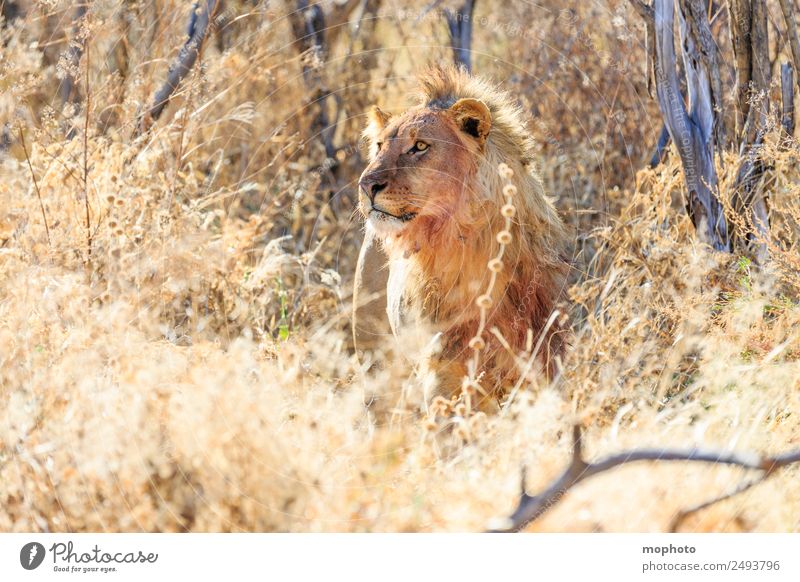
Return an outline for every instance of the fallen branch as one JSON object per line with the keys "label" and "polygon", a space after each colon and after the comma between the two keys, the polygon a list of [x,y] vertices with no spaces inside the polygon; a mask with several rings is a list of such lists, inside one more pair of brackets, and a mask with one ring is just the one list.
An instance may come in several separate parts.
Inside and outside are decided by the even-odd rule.
{"label": "fallen branch", "polygon": [[495,532],[518,532],[540,517],[560,501],[570,489],[586,479],[626,464],[644,461],[673,461],[698,462],[736,466],[747,469],[761,471],[759,479],[753,482],[747,482],[728,493],[681,513],[687,515],[741,492],[766,479],[780,469],[794,463],[800,463],[800,450],[791,451],[774,457],[762,457],[757,455],[732,452],[724,452],[696,449],[681,450],[665,449],[636,449],[612,455],[594,463],[589,463],[583,458],[582,443],[582,429],[576,424],[573,428],[573,448],[572,461],[563,474],[539,494],[530,497],[525,491],[525,469],[522,475],[522,492],[518,506],[499,528],[491,530]]}
{"label": "fallen branch", "polygon": [[188,29],[188,38],[170,69],[164,83],[154,95],[152,106],[141,116],[138,127],[140,133],[147,130],[153,122],[157,120],[184,78],[189,74],[198,58],[208,34],[211,22],[218,9],[220,0],[206,0],[205,9],[201,10],[198,3],[194,4],[189,20]]}

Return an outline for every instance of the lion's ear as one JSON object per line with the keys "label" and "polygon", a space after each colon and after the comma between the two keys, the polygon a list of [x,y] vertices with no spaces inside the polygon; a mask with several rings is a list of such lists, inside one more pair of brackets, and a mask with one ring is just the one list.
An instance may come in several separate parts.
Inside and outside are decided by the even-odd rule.
{"label": "lion's ear", "polygon": [[476,138],[482,144],[485,142],[491,128],[492,120],[491,112],[484,102],[479,100],[470,98],[464,98],[459,100],[451,106],[449,110],[453,115],[460,129],[466,133]]}
{"label": "lion's ear", "polygon": [[369,124],[375,126],[377,129],[382,130],[390,120],[391,115],[384,112],[377,106],[373,106],[368,115]]}
{"label": "lion's ear", "polygon": [[391,117],[390,115],[384,112],[375,105],[367,114],[368,122],[364,130],[362,135],[367,141],[371,150],[378,140],[381,133],[386,126]]}
{"label": "lion's ear", "polygon": [[367,115],[368,122],[367,129],[376,134],[380,133],[392,117],[375,104],[374,104]]}

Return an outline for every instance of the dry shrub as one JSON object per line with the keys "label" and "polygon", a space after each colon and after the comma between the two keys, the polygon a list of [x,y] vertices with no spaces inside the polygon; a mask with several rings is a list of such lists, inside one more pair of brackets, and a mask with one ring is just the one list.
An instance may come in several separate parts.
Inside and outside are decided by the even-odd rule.
{"label": "dry shrub", "polygon": [[[561,378],[551,386],[531,375],[495,415],[472,414],[456,403],[424,401],[426,383],[390,344],[373,370],[356,360],[349,347],[349,290],[360,236],[349,195],[363,162],[356,145],[363,111],[374,100],[402,103],[406,93],[388,95],[383,87],[411,86],[410,73],[422,63],[413,51],[380,50],[361,68],[341,58],[354,46],[397,45],[442,43],[440,24],[383,14],[374,37],[358,38],[344,30],[324,67],[325,83],[344,88],[337,141],[346,148],[335,175],[327,170],[296,48],[285,42],[290,29],[280,4],[266,9],[233,3],[237,42],[226,47],[208,43],[202,66],[149,134],[135,136],[136,118],[165,72],[188,7],[157,23],[143,4],[128,16],[101,2],[89,31],[95,56],[89,76],[94,98],[85,150],[81,103],[56,112],[59,49],[35,44],[51,35],[66,7],[40,4],[23,21],[3,30],[3,55],[15,68],[4,75],[0,114],[10,145],[0,159],[0,531],[385,531],[478,530],[514,507],[522,464],[528,467],[528,490],[545,486],[568,461],[570,423],[584,422],[589,456],[640,446],[706,446],[772,453],[800,445],[800,363],[798,147],[779,148],[777,136],[770,136],[765,187],[770,195],[774,238],[769,266],[759,267],[739,255],[715,254],[698,240],[680,199],[683,182],[674,151],[665,165],[633,175],[647,153],[647,111],[627,111],[596,96],[617,94],[618,103],[631,103],[644,86],[623,67],[641,63],[642,50],[619,23],[620,7],[608,19],[589,4],[564,14],[556,1],[542,27],[566,56],[549,58],[525,38],[487,25],[475,28],[476,44],[510,51],[532,70],[552,64],[538,77],[479,55],[475,66],[507,81],[538,116],[532,130],[542,144],[542,175],[579,236],[573,285],[564,304],[574,335]],[[731,468],[647,464],[622,468],[579,485],[533,529],[565,531],[663,530],[678,510],[731,487],[743,474]],[[703,512],[683,525],[688,530],[797,531],[800,481],[794,467],[745,494]],[[509,22],[542,16],[521,5],[502,14]],[[131,42],[123,56],[113,47],[126,25]],[[727,193],[736,167],[732,158],[720,172]],[[607,66],[616,42],[633,49]],[[90,229],[85,228],[84,178],[89,186]],[[23,129],[36,186],[17,135]],[[39,196],[51,231],[48,243]]]}

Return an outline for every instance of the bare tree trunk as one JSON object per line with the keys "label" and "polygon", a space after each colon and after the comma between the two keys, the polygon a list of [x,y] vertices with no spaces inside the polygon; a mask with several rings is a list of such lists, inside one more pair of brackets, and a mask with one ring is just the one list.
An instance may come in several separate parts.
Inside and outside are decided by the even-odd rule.
{"label": "bare tree trunk", "polygon": [[682,162],[687,189],[687,210],[695,226],[717,250],[730,251],[727,223],[718,197],[718,180],[714,163],[715,113],[712,102],[712,78],[708,70],[710,61],[716,63],[715,49],[703,43],[703,52],[698,48],[697,35],[704,36],[708,26],[706,12],[698,16],[693,6],[692,15],[705,21],[705,25],[687,26],[684,11],[679,11],[681,22],[681,36],[689,99],[689,110],[685,106],[676,71],[676,58],[674,44],[674,0],[656,0],[654,14],[656,57],[656,89],[660,108],[670,135],[676,146]]}
{"label": "bare tree trunk", "polygon": [[749,110],[749,90],[751,78],[751,19],[750,0],[730,0],[728,4],[729,12],[729,23],[731,39],[735,60],[736,82],[737,92],[735,125],[737,139],[741,138]]}
{"label": "bare tree trunk", "polygon": [[[722,83],[720,77],[720,67],[716,44],[712,35],[708,18],[707,0],[679,0],[679,10],[684,64],[688,81],[695,72],[705,78],[699,84],[688,84],[690,108],[693,102],[692,89],[710,90],[711,118],[714,142],[717,148],[722,148],[726,142],[724,127],[722,122],[723,100]],[[696,101],[705,106],[705,97]],[[699,56],[700,66],[695,64]],[[688,61],[694,66],[690,67]]]}
{"label": "bare tree trunk", "polygon": [[740,133],[740,163],[732,199],[734,211],[746,220],[746,233],[734,233],[736,240],[743,242],[753,249],[759,263],[767,259],[766,240],[756,241],[767,237],[769,228],[767,207],[763,192],[758,191],[758,187],[765,170],[765,165],[761,157],[764,136],[767,130],[769,110],[769,91],[771,80],[766,6],[764,0],[735,0],[731,4],[743,18],[749,18],[749,34],[736,40],[738,54],[750,53],[747,57],[737,58],[737,64],[749,61],[750,71],[737,71],[737,79],[749,77],[749,87],[737,87],[740,100],[744,96],[747,100],[746,104],[740,103],[740,108],[748,110],[745,121]]}

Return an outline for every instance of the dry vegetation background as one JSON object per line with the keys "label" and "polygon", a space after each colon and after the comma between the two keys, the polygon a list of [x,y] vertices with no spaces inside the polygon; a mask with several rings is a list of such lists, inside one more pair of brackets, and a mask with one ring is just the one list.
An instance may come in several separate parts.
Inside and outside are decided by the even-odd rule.
{"label": "dry vegetation background", "polygon": [[[661,167],[644,170],[661,126],[657,105],[647,93],[642,25],[625,1],[477,3],[472,66],[518,96],[531,116],[544,180],[575,236],[575,266],[566,303],[575,337],[560,379],[551,386],[531,377],[497,415],[463,415],[445,405],[426,412],[420,380],[403,358],[392,358],[382,370],[364,371],[352,353],[349,326],[351,283],[362,230],[354,211],[355,183],[366,161],[357,141],[371,103],[396,111],[408,105],[416,71],[430,62],[452,59],[439,9],[420,19],[425,3],[403,0],[366,3],[329,31],[323,59],[301,53],[291,29],[292,2],[225,2],[224,28],[206,42],[200,64],[149,131],[137,135],[137,122],[185,39],[190,3],[171,0],[94,1],[84,24],[73,24],[76,5],[58,0],[20,1],[18,17],[4,21],[0,35],[0,126],[0,531],[479,531],[516,505],[521,465],[528,466],[528,490],[534,492],[558,475],[569,458],[570,425],[581,421],[589,457],[637,446],[702,446],[773,453],[800,446],[800,192],[797,142],[779,151],[777,130],[768,136],[773,163],[765,179],[772,211],[771,262],[759,268],[740,254],[715,253],[699,242],[683,205],[683,178],[674,151]],[[626,466],[581,484],[530,529],[541,531],[661,531],[682,508],[727,490],[746,474],[741,469],[672,463]],[[746,493],[695,515],[681,527],[690,531],[800,531],[800,478],[795,466]],[[332,172],[315,121],[319,111],[313,91],[321,86],[333,92],[325,101],[339,163]],[[735,176],[735,158],[719,170],[724,193]]]}

